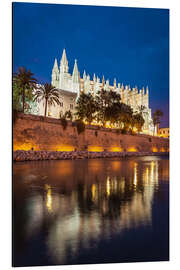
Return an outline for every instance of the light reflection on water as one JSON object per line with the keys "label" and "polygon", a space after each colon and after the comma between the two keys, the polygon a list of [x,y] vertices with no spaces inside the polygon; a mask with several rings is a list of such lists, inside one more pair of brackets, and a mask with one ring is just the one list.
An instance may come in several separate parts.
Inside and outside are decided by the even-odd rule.
{"label": "light reflection on water", "polygon": [[[101,242],[105,241],[110,243],[113,248],[113,237],[119,237],[127,232],[135,231],[143,227],[148,237],[153,230],[152,213],[152,208],[155,194],[161,194],[161,182],[167,185],[169,178],[169,174],[168,159],[161,159],[154,157],[147,157],[125,160],[120,160],[114,159],[106,160],[52,161],[16,163],[14,167],[14,243],[15,249],[14,254],[14,261],[16,265],[31,265],[62,264],[87,262],[91,259],[80,259],[93,249],[98,250]],[[38,241],[43,254],[41,261],[35,256],[31,258],[31,262],[28,261],[28,249],[33,249],[33,241]],[[103,262],[103,256],[99,262]],[[117,258],[117,262],[122,261]]]}

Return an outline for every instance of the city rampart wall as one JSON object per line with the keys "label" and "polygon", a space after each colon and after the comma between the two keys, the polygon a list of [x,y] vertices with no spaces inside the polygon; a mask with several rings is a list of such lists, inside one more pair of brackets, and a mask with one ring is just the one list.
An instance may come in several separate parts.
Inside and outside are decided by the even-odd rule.
{"label": "city rampart wall", "polygon": [[76,126],[72,122],[68,121],[67,128],[64,130],[60,120],[47,117],[45,118],[41,116],[29,115],[25,115],[19,112],[13,124],[13,150],[20,150],[49,151],[75,151],[73,150],[82,151],[87,150],[93,152],[109,151],[112,152],[169,152],[169,140],[163,138],[145,135],[133,135],[121,134],[116,130],[101,128],[94,126],[87,126],[84,132],[78,134]]}

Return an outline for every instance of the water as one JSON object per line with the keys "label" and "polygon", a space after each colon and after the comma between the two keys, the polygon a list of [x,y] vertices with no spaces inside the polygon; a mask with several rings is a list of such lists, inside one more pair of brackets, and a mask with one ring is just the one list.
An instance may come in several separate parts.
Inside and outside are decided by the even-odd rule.
{"label": "water", "polygon": [[115,159],[96,159],[92,160],[19,162],[14,164],[14,184],[13,191],[14,195],[13,218],[13,266],[32,266],[66,264],[83,264],[90,263],[123,262],[169,260],[169,159],[164,157],[142,157],[140,158],[130,158],[125,160]]}

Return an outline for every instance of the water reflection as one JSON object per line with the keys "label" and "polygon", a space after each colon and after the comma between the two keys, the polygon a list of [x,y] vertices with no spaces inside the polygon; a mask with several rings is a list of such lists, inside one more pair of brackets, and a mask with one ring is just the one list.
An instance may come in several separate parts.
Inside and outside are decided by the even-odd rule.
{"label": "water reflection", "polygon": [[[134,160],[100,160],[78,161],[59,161],[35,162],[19,164],[15,164],[14,171],[14,216],[15,248],[18,256],[25,256],[25,252],[33,237],[38,237],[43,231],[46,232],[41,244],[46,246],[49,258],[51,258],[51,264],[65,264],[79,256],[84,252],[93,248],[97,248],[102,239],[109,241],[116,235],[121,235],[126,231],[131,229],[152,227],[152,205],[154,198],[154,194],[158,192],[159,186],[159,179],[168,181],[169,177],[168,160],[161,160],[152,156],[150,160],[141,158]],[[19,205],[23,206],[23,210],[19,217]]]}
{"label": "water reflection", "polygon": [[45,185],[45,189],[47,190],[46,197],[46,206],[48,211],[51,212],[52,210],[52,201],[51,186],[49,185]]}

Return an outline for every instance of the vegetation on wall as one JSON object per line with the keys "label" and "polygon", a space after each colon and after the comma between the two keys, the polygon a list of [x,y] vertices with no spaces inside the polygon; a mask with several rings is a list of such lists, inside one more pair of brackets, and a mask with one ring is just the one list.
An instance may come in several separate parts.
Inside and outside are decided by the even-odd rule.
{"label": "vegetation on wall", "polygon": [[[19,111],[22,112],[23,110],[22,94],[22,90],[18,83],[17,82],[13,82],[13,110]],[[34,89],[30,88],[25,90],[25,97],[24,112],[28,112],[29,106],[30,103],[33,102],[33,90]]]}
{"label": "vegetation on wall", "polygon": [[85,131],[85,124],[80,120],[76,120],[75,122],[78,134],[79,134]]}
{"label": "vegetation on wall", "polygon": [[82,121],[84,120],[90,124],[91,124],[92,120],[96,119],[95,118],[95,113],[97,110],[97,105],[95,100],[91,94],[90,93],[86,94],[82,92],[78,100],[77,101],[76,111],[75,116]]}
{"label": "vegetation on wall", "polygon": [[69,110],[67,111],[66,111],[64,116],[65,118],[66,119],[72,121],[73,117],[73,115],[71,111]]}
{"label": "vegetation on wall", "polygon": [[24,114],[26,101],[31,101],[33,97],[33,89],[36,88],[37,81],[36,78],[33,77],[34,74],[29,70],[28,70],[24,67],[20,67],[17,72],[18,73],[14,73],[13,78],[13,108],[17,110],[22,110],[22,111]]}
{"label": "vegetation on wall", "polygon": [[98,131],[95,131],[95,135],[97,138],[98,134]]}
{"label": "vegetation on wall", "polygon": [[114,127],[120,129],[124,133],[131,133],[134,128],[139,132],[141,131],[144,124],[144,120],[142,112],[137,113],[133,113],[131,107],[121,102],[120,94],[117,93],[111,90],[109,91],[102,89],[96,96],[92,96],[89,92],[89,94],[82,93],[79,98],[77,102],[76,111],[76,115],[81,121],[85,121],[89,124],[94,124],[95,123],[104,127],[106,127],[106,124],[109,123],[110,127]]}
{"label": "vegetation on wall", "polygon": [[63,127],[63,130],[66,130],[68,123],[65,117],[63,117],[59,120],[61,120],[61,123]]}

